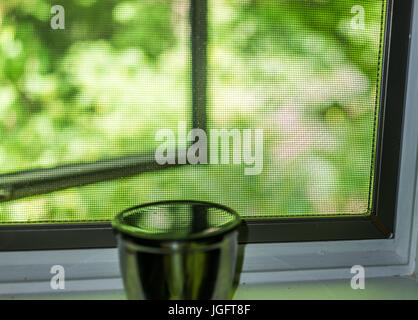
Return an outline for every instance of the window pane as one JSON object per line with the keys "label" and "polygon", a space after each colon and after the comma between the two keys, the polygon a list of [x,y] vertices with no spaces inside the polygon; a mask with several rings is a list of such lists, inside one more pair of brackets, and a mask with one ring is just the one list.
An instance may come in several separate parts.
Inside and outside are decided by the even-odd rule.
{"label": "window pane", "polygon": [[[191,119],[189,107],[189,75],[190,71],[188,1],[146,0],[132,1],[94,0],[70,0],[63,3],[63,20],[58,20],[61,11],[51,11],[57,1],[44,0],[18,1],[1,1],[0,6],[0,164],[0,173],[76,162],[91,161],[130,154],[153,152],[158,143],[154,139],[156,130],[161,127],[176,127],[179,120],[187,121]],[[53,29],[62,22],[65,29]]]}
{"label": "window pane", "polygon": [[[245,217],[264,216],[307,216],[368,214],[370,210],[375,144],[381,87],[386,0],[361,1],[209,0],[208,87],[208,149],[210,144],[210,129],[238,130],[243,150],[244,129],[250,129],[254,140],[255,129],[263,129],[262,171],[250,176],[244,172],[256,164],[245,164],[241,149],[241,164],[213,164],[189,166],[143,174],[137,177],[102,183],[0,205],[0,222],[29,222],[110,220],[118,211],[144,202],[174,199],[192,199],[218,202],[233,208]],[[9,38],[10,49],[1,49],[2,100],[10,101],[6,107],[1,107],[2,163],[3,171],[70,161],[89,160],[132,152],[153,150],[157,145],[154,133],[159,129],[171,129],[177,134],[178,121],[190,119],[189,96],[188,2],[183,1],[74,1],[67,15],[67,29],[72,30],[70,19],[85,21],[74,32],[78,37],[67,48],[60,37],[52,45],[48,28],[46,40],[34,41],[43,33],[28,31],[27,21],[36,21],[36,11],[12,4],[3,5],[8,10],[35,17],[18,20],[3,10],[2,41]],[[35,63],[21,62],[22,66],[6,55],[19,49],[24,56],[35,54],[39,61]],[[29,112],[17,89],[22,90],[42,107]],[[23,80],[9,80],[6,71],[9,63],[13,67]],[[20,41],[16,29],[21,23],[29,36]],[[56,55],[57,72],[47,63],[49,55]],[[88,15],[89,7],[111,6]],[[227,158],[233,162],[233,145]],[[92,27],[95,21],[104,23],[102,27]],[[76,7],[84,6],[85,17]],[[26,84],[34,73],[38,78]],[[92,28],[94,36],[82,28]],[[30,39],[30,51],[24,43]],[[223,155],[219,145],[219,161]],[[113,12],[106,21],[106,12]],[[120,28],[111,28],[107,21]],[[161,23],[162,17],[171,23]]]}
{"label": "window pane", "polygon": [[367,214],[370,210],[377,116],[379,111],[386,1],[379,0],[361,1],[288,1],[284,0],[244,1],[215,0],[210,2],[210,77],[209,83],[210,103],[209,110],[211,128],[264,128],[264,165],[261,175],[246,176],[237,168],[214,169],[213,174],[219,176],[219,183],[225,191],[223,195],[248,215],[277,215],[281,216]]}

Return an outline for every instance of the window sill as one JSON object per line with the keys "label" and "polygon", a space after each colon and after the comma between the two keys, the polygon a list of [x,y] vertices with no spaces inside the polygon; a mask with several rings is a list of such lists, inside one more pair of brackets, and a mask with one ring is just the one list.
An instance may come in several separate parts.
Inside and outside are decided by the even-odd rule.
{"label": "window sill", "polygon": [[[383,278],[378,278],[366,279],[365,290],[355,290],[351,289],[349,280],[335,280],[319,281],[295,282],[272,284],[241,284],[237,289],[234,296],[234,300],[293,300],[302,299],[317,300],[328,299],[332,300],[337,299],[348,299],[352,300],[361,299],[396,299],[409,300],[418,299],[418,279],[410,277],[387,277]],[[123,290],[119,289],[118,290],[100,291],[93,291],[74,293],[70,293],[63,291],[44,294],[10,295],[0,296],[0,299],[14,299],[18,298],[33,299],[70,299],[119,300],[126,299]],[[120,285],[116,280],[115,284]]]}

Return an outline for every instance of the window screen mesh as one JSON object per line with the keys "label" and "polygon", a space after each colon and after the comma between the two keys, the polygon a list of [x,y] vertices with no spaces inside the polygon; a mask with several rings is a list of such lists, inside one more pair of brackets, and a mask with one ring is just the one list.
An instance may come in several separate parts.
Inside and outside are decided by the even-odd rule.
{"label": "window screen mesh", "polygon": [[[245,129],[263,129],[262,171],[256,175],[246,175],[244,170],[254,165],[220,164],[190,165],[48,194],[0,204],[0,223],[107,221],[123,209],[146,202],[176,199],[189,199],[217,202],[231,207],[244,217],[342,215],[369,214],[372,199],[374,155],[383,61],[386,1],[380,0],[358,1],[208,0],[208,99],[207,103],[208,129],[238,130],[241,135]],[[155,134],[159,129],[172,129],[176,135],[179,121],[185,121],[187,128],[191,126],[191,72],[189,2],[182,0],[134,0],[130,1],[92,0],[65,0],[65,30],[53,30],[50,24],[53,2],[44,0],[0,1],[0,173],[122,156],[128,154],[154,152],[161,142],[156,141]]]}
{"label": "window screen mesh", "polygon": [[88,0],[69,0],[62,4],[65,29],[53,29],[51,25],[56,14],[50,13],[57,1],[36,0],[26,1],[22,0],[8,1],[0,0],[0,78],[1,132],[0,153],[2,157],[0,173],[77,162],[91,161],[129,154],[153,152],[158,143],[154,138],[157,128],[177,128],[177,122],[191,119],[189,107],[189,72],[190,68],[188,6],[187,1],[145,0],[136,1]]}

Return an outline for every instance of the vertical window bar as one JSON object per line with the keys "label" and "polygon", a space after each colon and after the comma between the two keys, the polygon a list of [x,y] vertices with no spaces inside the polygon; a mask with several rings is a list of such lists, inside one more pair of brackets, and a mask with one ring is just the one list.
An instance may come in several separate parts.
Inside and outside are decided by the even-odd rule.
{"label": "vertical window bar", "polygon": [[[206,109],[207,99],[207,42],[208,38],[207,31],[207,0],[191,0],[190,5],[191,40],[192,60],[192,124],[193,128],[198,128],[206,131],[207,123],[207,113]],[[207,225],[207,221],[203,221],[198,212],[193,212],[192,219],[192,226]]]}
{"label": "vertical window bar", "polygon": [[207,91],[207,10],[207,0],[191,0],[190,7],[191,33],[192,66],[192,100],[193,128],[199,128],[205,131],[207,126],[206,115]]}

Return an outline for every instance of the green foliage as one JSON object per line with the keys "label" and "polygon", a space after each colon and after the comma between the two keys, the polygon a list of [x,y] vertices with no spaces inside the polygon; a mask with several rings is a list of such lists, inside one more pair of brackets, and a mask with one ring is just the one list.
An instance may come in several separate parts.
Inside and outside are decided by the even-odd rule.
{"label": "green foliage", "polygon": [[[121,209],[144,202],[176,198],[215,201],[231,206],[245,216],[280,216],[367,213],[369,209],[375,126],[380,81],[382,26],[386,0],[361,1],[365,11],[365,30],[353,30],[350,26],[356,1],[284,0],[209,0],[209,95],[208,112],[210,126],[216,128],[264,128],[264,168],[261,176],[244,176],[241,166],[197,166],[145,174],[138,177],[89,186],[13,202],[0,206],[0,221],[61,221],[108,220]],[[0,173],[81,161],[90,161],[133,153],[152,152],[158,144],[154,138],[156,130],[163,128],[177,129],[177,121],[191,119],[190,94],[190,50],[187,0],[65,0],[66,30],[51,30],[50,23],[52,0],[14,0],[0,2]]]}

